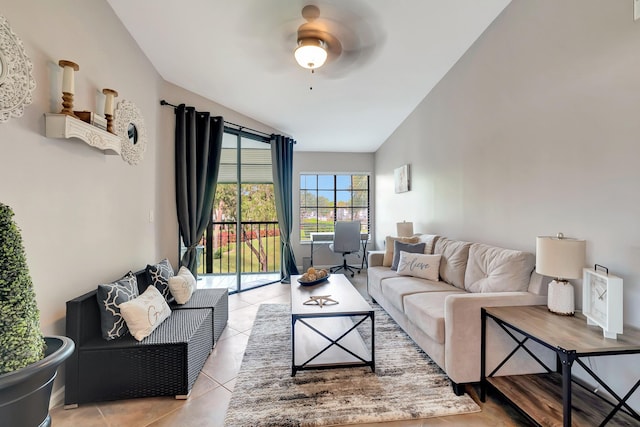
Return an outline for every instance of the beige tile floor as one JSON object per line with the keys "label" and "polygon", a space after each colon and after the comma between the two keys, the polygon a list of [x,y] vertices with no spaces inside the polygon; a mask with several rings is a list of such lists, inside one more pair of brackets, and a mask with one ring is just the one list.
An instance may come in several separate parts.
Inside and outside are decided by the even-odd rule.
{"label": "beige tile floor", "polygon": [[[215,427],[224,425],[224,418],[233,390],[236,376],[239,370],[244,352],[258,308],[261,303],[289,303],[289,287],[278,283],[229,296],[230,313],[228,325],[208,359],[193,388],[190,398],[186,400],[176,400],[170,397],[135,399],[82,405],[75,409],[66,410],[61,407],[53,408],[51,412],[53,427],[111,427],[178,426],[183,427],[200,426]],[[508,405],[494,397],[489,397],[486,403],[481,403],[482,409],[481,413],[411,421],[371,424],[366,426],[389,426],[406,427],[429,426],[512,426],[527,425],[525,421]],[[364,272],[352,281],[361,293],[365,293],[366,276]],[[477,400],[476,390],[470,387],[468,391]]]}

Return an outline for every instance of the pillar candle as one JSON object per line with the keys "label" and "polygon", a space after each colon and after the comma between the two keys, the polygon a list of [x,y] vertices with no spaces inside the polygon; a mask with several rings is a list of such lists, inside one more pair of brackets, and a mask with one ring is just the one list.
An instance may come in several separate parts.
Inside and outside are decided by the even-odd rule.
{"label": "pillar candle", "polygon": [[63,69],[63,75],[62,92],[65,92],[69,93],[74,94],[74,72],[71,66],[65,66]]}
{"label": "pillar candle", "polygon": [[118,94],[115,90],[106,88],[101,92],[106,96],[105,101],[104,114],[106,114],[113,115],[114,111],[114,98],[118,96]]}
{"label": "pillar candle", "polygon": [[74,80],[74,72],[79,70],[79,66],[75,63],[71,61],[65,60],[60,60],[58,63],[59,66],[63,68],[63,73],[62,92],[73,94],[75,93]]}
{"label": "pillar candle", "polygon": [[106,95],[105,106],[105,114],[108,114],[113,115],[113,98],[114,98],[112,94],[108,94]]}

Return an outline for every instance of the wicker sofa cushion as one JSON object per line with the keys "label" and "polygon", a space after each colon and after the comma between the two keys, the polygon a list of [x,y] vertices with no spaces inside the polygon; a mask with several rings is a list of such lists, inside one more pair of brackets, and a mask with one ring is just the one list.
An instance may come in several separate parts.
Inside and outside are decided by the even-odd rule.
{"label": "wicker sofa cushion", "polygon": [[102,337],[106,340],[112,340],[123,336],[128,333],[128,328],[121,314],[120,305],[139,296],[136,277],[130,272],[121,279],[112,283],[99,285],[97,289],[96,298],[100,313]]}

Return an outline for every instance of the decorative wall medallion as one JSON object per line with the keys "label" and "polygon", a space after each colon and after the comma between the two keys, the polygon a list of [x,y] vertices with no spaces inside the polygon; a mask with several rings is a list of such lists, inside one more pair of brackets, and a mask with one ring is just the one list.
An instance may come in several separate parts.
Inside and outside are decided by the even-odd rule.
{"label": "decorative wall medallion", "polygon": [[121,138],[121,157],[131,165],[136,165],[142,160],[144,152],[146,148],[147,140],[146,130],[142,116],[139,109],[130,101],[124,100],[119,102],[115,114],[115,134]]}
{"label": "decorative wall medallion", "polygon": [[5,17],[0,15],[0,123],[7,122],[10,117],[19,117],[23,115],[24,111],[24,107],[32,102],[32,92],[37,86],[32,74],[33,65],[24,50],[23,43],[11,29],[8,22]]}

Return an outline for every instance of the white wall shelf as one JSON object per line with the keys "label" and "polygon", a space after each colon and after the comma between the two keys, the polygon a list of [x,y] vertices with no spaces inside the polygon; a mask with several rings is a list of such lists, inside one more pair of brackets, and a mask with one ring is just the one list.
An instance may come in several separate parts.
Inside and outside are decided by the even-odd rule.
{"label": "white wall shelf", "polygon": [[107,155],[120,155],[121,151],[121,138],[113,134],[71,116],[65,114],[45,113],[45,120],[46,136],[52,138],[76,138],[81,140],[93,147],[100,149]]}

